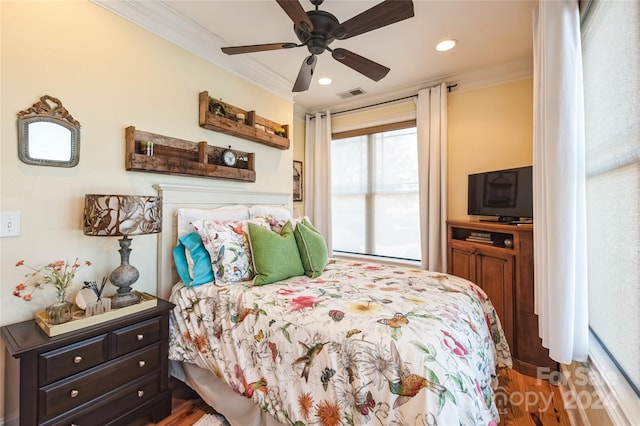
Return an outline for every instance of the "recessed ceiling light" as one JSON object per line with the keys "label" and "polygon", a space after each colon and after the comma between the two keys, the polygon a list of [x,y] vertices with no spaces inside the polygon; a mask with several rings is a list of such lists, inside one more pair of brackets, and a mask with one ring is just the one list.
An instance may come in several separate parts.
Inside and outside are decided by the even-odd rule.
{"label": "recessed ceiling light", "polygon": [[436,47],[436,50],[442,52],[447,51],[452,49],[457,45],[457,41],[453,39],[447,39],[449,40],[444,40],[438,43]]}
{"label": "recessed ceiling light", "polygon": [[318,82],[320,85],[328,85],[332,83],[332,80],[330,78],[326,77],[323,77],[319,79]]}

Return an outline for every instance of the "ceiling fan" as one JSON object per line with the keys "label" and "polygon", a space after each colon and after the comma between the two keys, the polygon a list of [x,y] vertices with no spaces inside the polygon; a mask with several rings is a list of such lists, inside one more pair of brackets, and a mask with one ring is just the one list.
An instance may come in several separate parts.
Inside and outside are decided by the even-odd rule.
{"label": "ceiling fan", "polygon": [[386,76],[390,69],[384,66],[343,48],[332,49],[328,46],[336,39],[343,40],[410,18],[414,16],[413,2],[409,0],[386,0],[355,16],[342,23],[331,13],[318,9],[324,0],[310,0],[316,10],[305,11],[298,0],[275,0],[294,23],[294,31],[301,44],[288,42],[229,47],[221,48],[224,53],[231,55],[264,51],[285,49],[306,46],[311,54],[303,62],[292,91],[299,92],[308,90],[317,61],[316,55],[322,54],[326,50],[330,51],[334,59],[375,81],[379,81]]}

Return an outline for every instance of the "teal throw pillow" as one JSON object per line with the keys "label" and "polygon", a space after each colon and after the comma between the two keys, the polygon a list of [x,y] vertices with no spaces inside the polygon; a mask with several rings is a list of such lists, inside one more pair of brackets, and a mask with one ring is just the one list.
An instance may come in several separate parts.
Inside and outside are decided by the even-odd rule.
{"label": "teal throw pillow", "polygon": [[310,223],[305,218],[302,222],[298,223],[294,231],[296,241],[301,261],[303,265],[306,275],[312,278],[315,278],[322,274],[328,261],[328,249],[323,235]]}
{"label": "teal throw pillow", "polygon": [[291,222],[287,222],[282,228],[279,234],[272,231],[251,223],[248,224],[249,230],[249,239],[255,272],[254,285],[263,285],[279,281],[291,277],[304,275],[305,272],[299,254],[293,229]]}
{"label": "teal throw pillow", "polygon": [[[203,244],[202,240],[197,232],[192,232],[179,238],[178,244],[173,251],[174,262],[179,276],[182,282],[187,286],[197,286],[213,282],[214,278],[212,269],[210,256]],[[187,250],[193,261],[192,274],[189,270],[189,263],[187,259]]]}

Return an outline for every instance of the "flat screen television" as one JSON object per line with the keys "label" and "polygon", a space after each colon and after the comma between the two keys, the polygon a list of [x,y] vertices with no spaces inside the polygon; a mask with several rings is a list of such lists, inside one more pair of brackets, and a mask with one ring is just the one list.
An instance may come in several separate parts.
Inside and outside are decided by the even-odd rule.
{"label": "flat screen television", "polygon": [[522,167],[471,174],[468,178],[468,215],[495,216],[497,221],[511,223],[523,220],[532,221],[533,215],[532,166]]}

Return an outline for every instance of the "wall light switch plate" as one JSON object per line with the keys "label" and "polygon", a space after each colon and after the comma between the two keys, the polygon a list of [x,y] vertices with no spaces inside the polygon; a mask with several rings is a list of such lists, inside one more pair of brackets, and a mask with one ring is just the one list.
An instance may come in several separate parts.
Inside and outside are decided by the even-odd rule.
{"label": "wall light switch plate", "polygon": [[13,237],[21,235],[21,212],[2,212],[0,215],[0,237]]}

